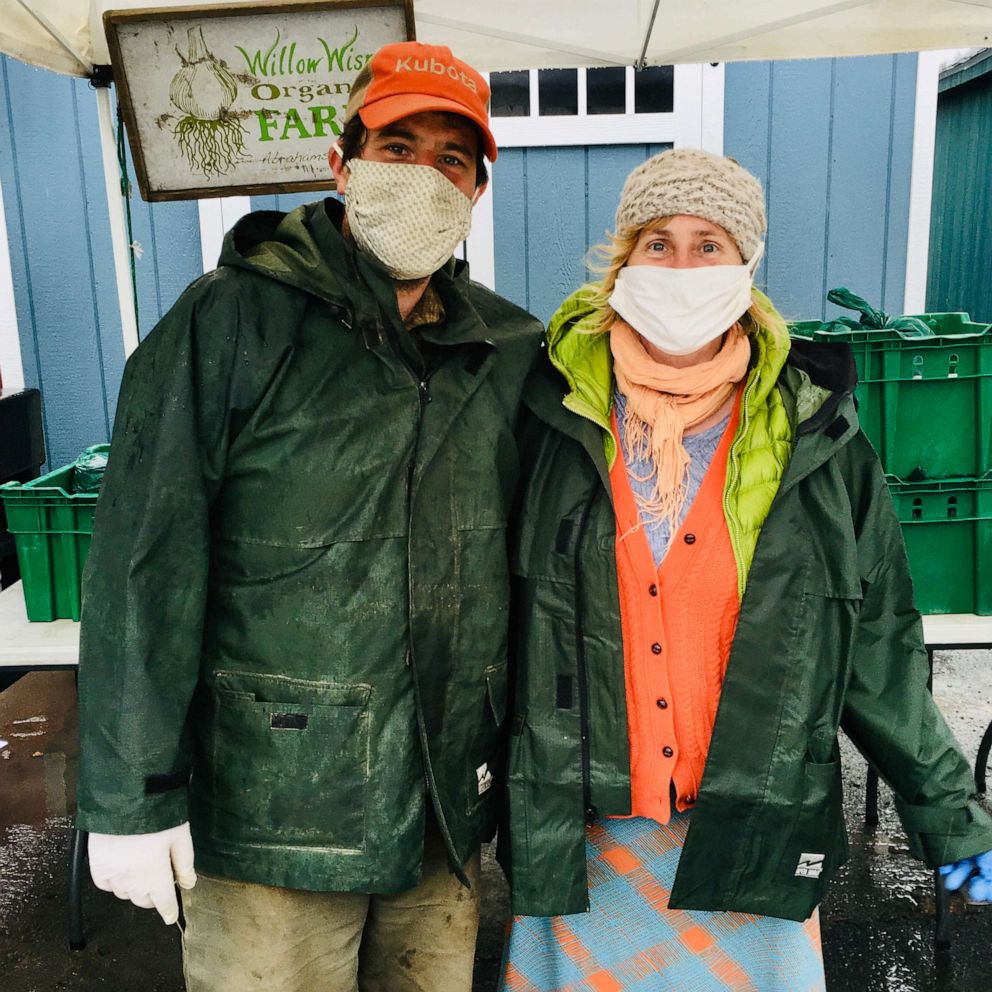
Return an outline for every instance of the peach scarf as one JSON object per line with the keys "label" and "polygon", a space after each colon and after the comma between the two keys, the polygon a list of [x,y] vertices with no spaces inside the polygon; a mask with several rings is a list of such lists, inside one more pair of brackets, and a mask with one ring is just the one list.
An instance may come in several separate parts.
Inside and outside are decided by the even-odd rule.
{"label": "peach scarf", "polygon": [[[684,432],[715,414],[730,398],[747,371],[751,355],[749,340],[738,324],[729,331],[720,350],[711,360],[690,367],[676,368],[658,362],[648,354],[642,338],[625,322],[618,317],[609,331],[617,384],[627,399],[626,411],[621,428],[624,445],[637,459],[652,462],[655,488],[647,500],[638,497],[639,510],[651,521],[667,521],[674,534],[686,497],[686,475],[690,458],[683,445]],[[650,475],[637,481],[649,481]]]}

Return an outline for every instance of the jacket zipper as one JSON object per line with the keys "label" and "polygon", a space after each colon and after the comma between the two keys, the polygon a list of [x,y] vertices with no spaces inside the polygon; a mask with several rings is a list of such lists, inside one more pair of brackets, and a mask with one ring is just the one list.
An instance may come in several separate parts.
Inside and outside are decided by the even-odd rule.
{"label": "jacket zipper", "polygon": [[583,617],[584,600],[581,576],[581,553],[582,541],[595,499],[595,490],[583,508],[576,535],[574,555],[575,583],[575,602],[576,670],[579,694],[581,768],[583,805],[585,821],[590,824],[596,819],[597,811],[591,802],[590,747],[588,692],[586,662],[584,646]]}
{"label": "jacket zipper", "polygon": [[422,426],[424,410],[431,399],[429,389],[429,375],[419,376],[411,365],[397,352],[398,358],[417,388],[419,405],[413,452],[408,468],[407,483],[407,518],[408,620],[409,640],[405,664],[410,669],[413,684],[416,715],[427,790],[434,809],[436,820],[455,875],[464,886],[471,888],[470,883],[458,861],[452,837],[441,804],[431,758],[427,730],[424,720],[419,680],[413,642],[413,589],[414,585],[412,537],[413,505],[413,493],[417,454]]}
{"label": "jacket zipper", "polygon": [[[743,598],[746,581],[746,575],[739,546],[740,542],[738,520],[731,510],[729,496],[730,486],[725,484],[722,499],[724,516],[727,523],[736,564],[739,600]],[[738,453],[741,440],[746,434],[749,420],[749,407],[748,402],[757,382],[758,371],[752,369],[741,400],[741,415],[737,434],[730,447],[729,460],[735,482],[738,478]]]}

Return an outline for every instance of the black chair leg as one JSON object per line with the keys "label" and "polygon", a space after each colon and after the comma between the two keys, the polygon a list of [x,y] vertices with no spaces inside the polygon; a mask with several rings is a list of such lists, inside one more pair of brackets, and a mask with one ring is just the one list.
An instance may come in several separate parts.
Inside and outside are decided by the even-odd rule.
{"label": "black chair leg", "polygon": [[976,762],[975,776],[976,780],[976,790],[980,793],[986,792],[986,776],[990,755],[992,751],[992,723],[991,721],[986,730],[979,747]]}
{"label": "black chair leg", "polygon": [[74,829],[71,842],[68,891],[69,903],[69,945],[71,950],[83,950],[86,945],[83,923],[82,896],[84,867],[88,835],[85,831]]}
{"label": "black chair leg", "polygon": [[867,827],[873,828],[877,827],[879,822],[878,809],[878,795],[879,781],[877,772],[870,764],[867,771],[866,788],[866,800],[865,823]]}

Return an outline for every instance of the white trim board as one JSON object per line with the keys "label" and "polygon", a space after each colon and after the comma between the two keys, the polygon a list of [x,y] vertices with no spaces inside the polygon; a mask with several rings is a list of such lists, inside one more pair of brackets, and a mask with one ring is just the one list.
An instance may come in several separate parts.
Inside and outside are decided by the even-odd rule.
{"label": "white trim board", "polygon": [[531,115],[518,117],[491,117],[490,126],[499,147],[557,147],[575,145],[662,143],[670,142],[677,147],[700,147],[723,153],[723,127],[724,66],[699,65],[674,66],[674,107],[671,113],[635,114],[633,110],[634,92],[634,69],[628,67],[626,79],[626,112],[622,114],[586,114],[585,70],[578,71],[578,114],[565,116],[539,116],[537,72],[532,70],[530,75]]}
{"label": "white trim board", "polygon": [[8,242],[3,199],[3,190],[0,188],[0,371],[5,389],[20,389],[24,387],[24,376]]}
{"label": "white trim board", "polygon": [[489,164],[490,177],[488,186],[473,208],[471,231],[464,244],[464,256],[469,263],[471,279],[493,290],[495,289],[495,277],[493,195],[493,165]]}
{"label": "white trim board", "polygon": [[216,268],[226,232],[243,216],[251,212],[251,198],[246,196],[200,199],[198,203],[199,221],[201,245],[202,271],[206,273]]}
{"label": "white trim board", "polygon": [[950,49],[919,53],[917,67],[916,99],[911,174],[907,252],[903,307],[903,312],[911,314],[924,312],[926,307],[932,207],[932,193],[939,75],[942,70],[975,50],[971,49]]}

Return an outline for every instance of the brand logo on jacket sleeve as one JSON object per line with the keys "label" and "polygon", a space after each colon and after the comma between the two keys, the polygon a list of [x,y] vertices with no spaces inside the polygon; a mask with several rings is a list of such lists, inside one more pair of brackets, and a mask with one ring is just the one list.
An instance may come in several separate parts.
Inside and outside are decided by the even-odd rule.
{"label": "brand logo on jacket sleeve", "polygon": [[796,877],[820,878],[824,865],[825,855],[821,854],[807,853],[801,853],[795,873]]}

